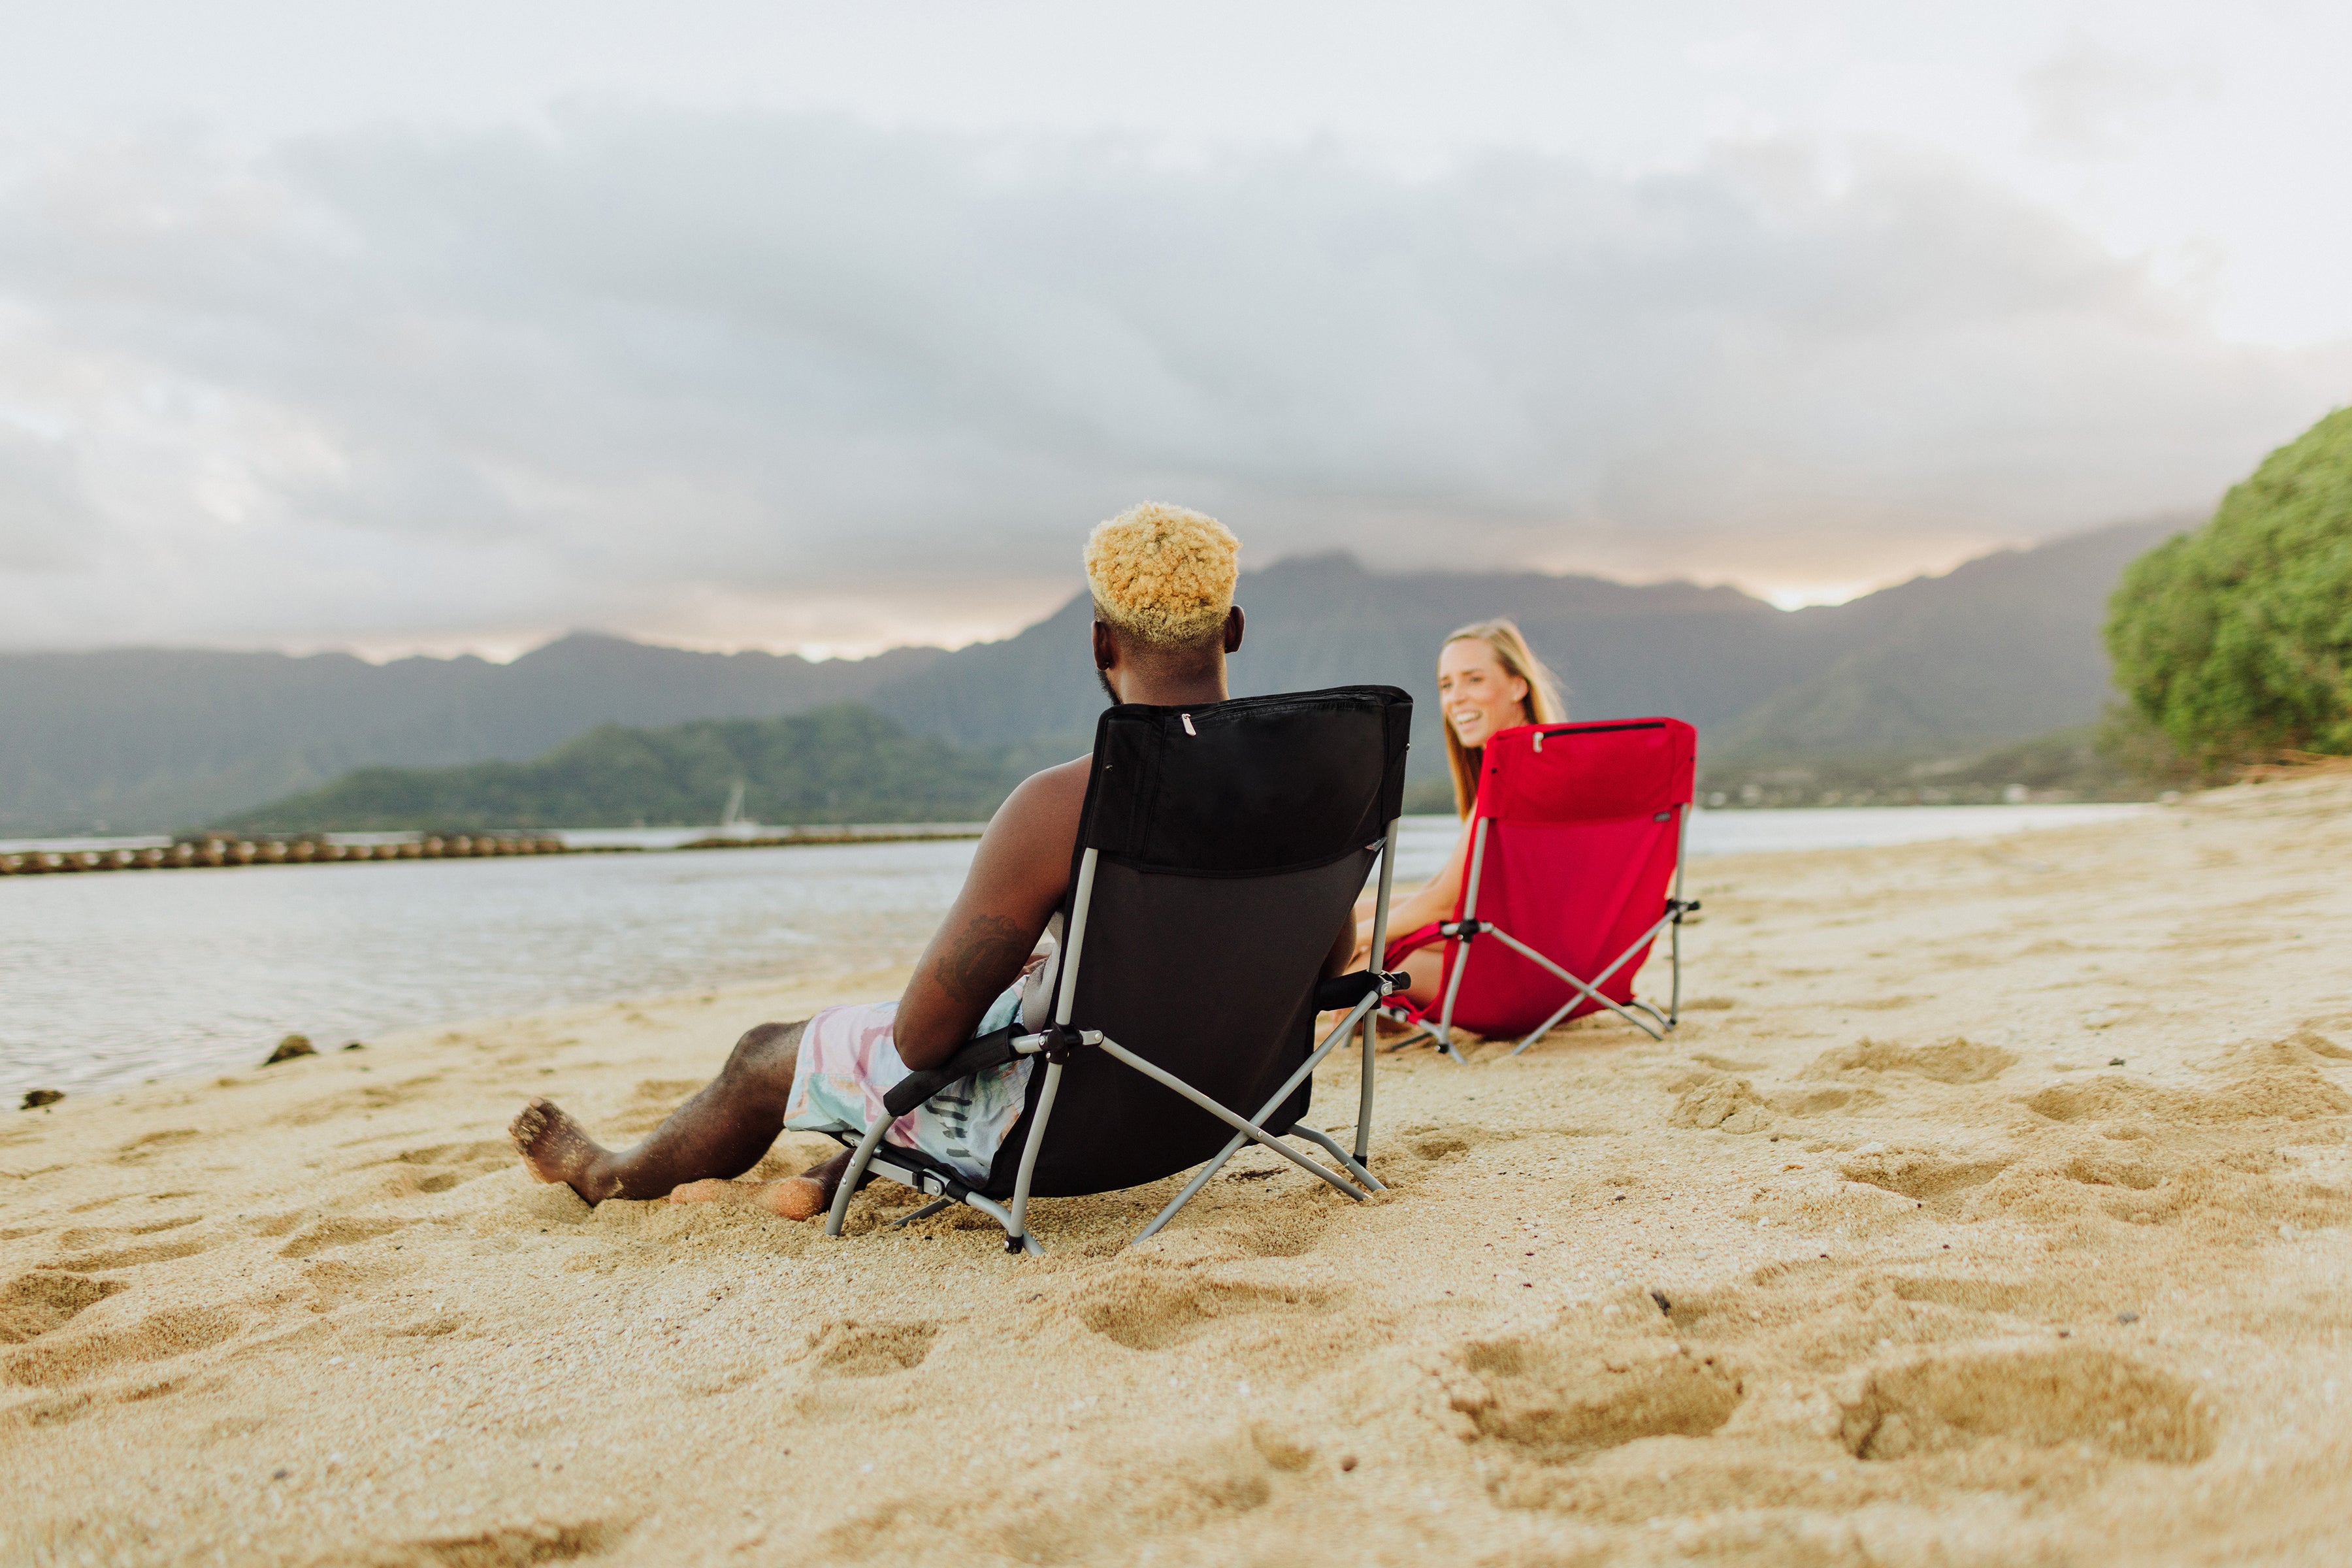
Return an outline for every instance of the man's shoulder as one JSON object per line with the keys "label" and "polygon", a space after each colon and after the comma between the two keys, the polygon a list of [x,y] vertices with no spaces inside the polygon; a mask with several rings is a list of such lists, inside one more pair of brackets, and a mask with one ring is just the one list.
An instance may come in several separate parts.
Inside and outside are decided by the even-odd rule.
{"label": "man's shoulder", "polygon": [[1066,826],[1072,832],[1082,808],[1091,769],[1091,757],[1082,757],[1033,773],[1012,791],[996,815],[995,822],[1010,829],[1026,826]]}
{"label": "man's shoulder", "polygon": [[1047,813],[1075,813],[1081,808],[1091,771],[1091,757],[1082,757],[1040,770],[1025,778],[1008,796],[1004,809]]}

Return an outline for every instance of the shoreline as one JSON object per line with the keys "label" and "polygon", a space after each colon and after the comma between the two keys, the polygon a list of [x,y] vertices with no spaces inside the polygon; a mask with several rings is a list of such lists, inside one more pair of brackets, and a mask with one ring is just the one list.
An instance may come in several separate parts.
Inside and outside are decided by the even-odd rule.
{"label": "shoreline", "polygon": [[[1666,1045],[1583,1020],[1513,1061],[1484,1047],[1464,1069],[1419,1051],[1382,1058],[1373,1166],[1396,1190],[1351,1206],[1253,1151],[1152,1244],[1116,1246],[1173,1185],[1036,1205],[1047,1258],[1024,1261],[950,1215],[885,1232],[913,1204],[882,1182],[859,1197],[845,1238],[743,1210],[579,1200],[527,1180],[500,1133],[525,1095],[546,1092],[608,1138],[635,1137],[697,1086],[750,1024],[895,989],[901,969],[618,1001],[388,1036],[362,1052],[102,1094],[1,1120],[0,1543],[13,1559],[134,1563],[1211,1563],[1272,1554],[1304,1561],[1921,1563],[2330,1561],[2352,1503],[2352,895],[2328,869],[2352,855],[2352,779],[2221,791],[2156,816],[1981,839],[1696,859],[1685,1025]],[[1327,1068],[1313,1120],[1341,1126],[1353,1098]],[[788,1133],[768,1165],[793,1169],[833,1145]]]}

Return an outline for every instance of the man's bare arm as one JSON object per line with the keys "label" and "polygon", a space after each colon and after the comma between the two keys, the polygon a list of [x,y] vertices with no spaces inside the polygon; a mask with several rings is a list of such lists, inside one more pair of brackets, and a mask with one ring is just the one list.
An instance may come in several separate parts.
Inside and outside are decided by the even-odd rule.
{"label": "man's bare arm", "polygon": [[1015,789],[991,821],[957,900],[919,961],[901,999],[893,1032],[897,1049],[906,1065],[916,1071],[938,1065],[971,1036],[989,1005],[1014,981],[1066,890],[1091,763],[1083,759],[1035,773]]}

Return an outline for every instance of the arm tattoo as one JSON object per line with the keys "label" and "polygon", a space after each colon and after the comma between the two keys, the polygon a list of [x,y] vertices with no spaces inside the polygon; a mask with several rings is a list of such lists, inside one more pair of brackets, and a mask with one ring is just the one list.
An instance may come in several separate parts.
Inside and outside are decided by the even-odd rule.
{"label": "arm tattoo", "polygon": [[933,971],[936,980],[948,994],[961,1002],[971,1003],[991,998],[1004,986],[1034,945],[1010,920],[1000,915],[974,915],[954,943],[940,954]]}

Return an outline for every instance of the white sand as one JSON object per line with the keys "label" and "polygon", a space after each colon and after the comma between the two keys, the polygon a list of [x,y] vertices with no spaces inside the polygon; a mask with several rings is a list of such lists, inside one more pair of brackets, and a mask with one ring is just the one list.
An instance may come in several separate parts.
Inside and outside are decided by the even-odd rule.
{"label": "white sand", "polygon": [[[2352,1556],[2352,780],[2244,788],[2137,821],[2012,839],[1700,862],[1686,1026],[1664,1047],[1613,1023],[1564,1030],[1519,1060],[1391,1057],[1382,1066],[1375,1165],[1396,1191],[1359,1208],[1254,1154],[1150,1246],[1117,1245],[1169,1190],[1036,1205],[1049,1258],[1014,1260],[978,1221],[877,1231],[907,1194],[877,1184],[842,1241],[742,1208],[580,1202],[526,1179],[500,1131],[526,1094],[548,1092],[612,1138],[649,1129],[752,1023],[896,988],[887,973],[509,1020],[195,1084],[0,1115],[0,1562],[132,1563],[1472,1563],[2045,1564],[2343,1561]],[[1318,1088],[1319,1124],[1339,1125],[1353,1098],[1337,1071]],[[786,1163],[827,1146],[787,1139]]]}

